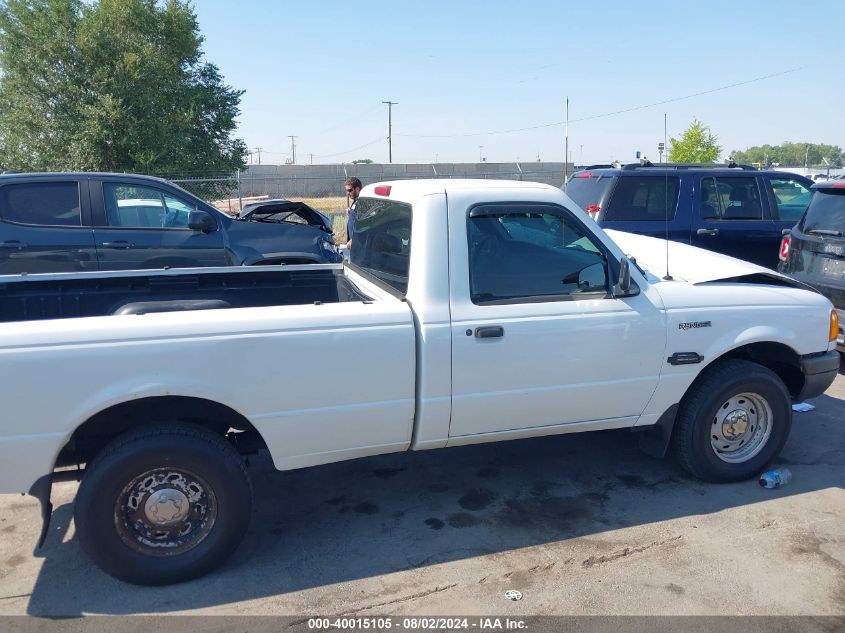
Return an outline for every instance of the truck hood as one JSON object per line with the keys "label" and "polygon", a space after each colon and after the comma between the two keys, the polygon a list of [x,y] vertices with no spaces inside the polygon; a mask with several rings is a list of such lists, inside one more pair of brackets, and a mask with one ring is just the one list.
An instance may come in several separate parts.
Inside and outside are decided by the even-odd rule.
{"label": "truck hood", "polygon": [[[723,280],[735,280],[742,277],[747,277],[775,284],[806,288],[805,285],[777,272],[767,268],[728,256],[678,242],[669,241],[668,258],[669,273],[677,281],[684,281],[695,284]],[[657,277],[662,277],[666,274],[667,260],[667,240],[613,230],[606,230],[607,234],[620,248],[625,254],[635,258],[638,265]]]}

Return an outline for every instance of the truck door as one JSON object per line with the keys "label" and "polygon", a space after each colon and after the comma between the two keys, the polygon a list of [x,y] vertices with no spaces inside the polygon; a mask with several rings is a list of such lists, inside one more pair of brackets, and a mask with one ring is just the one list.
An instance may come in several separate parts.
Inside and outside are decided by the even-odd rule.
{"label": "truck door", "polygon": [[219,222],[207,213],[217,228],[206,233],[188,228],[189,219],[195,210],[193,205],[170,192],[153,187],[127,182],[92,182],[95,216],[94,233],[100,270],[141,269],[181,267],[225,266],[229,263]]}
{"label": "truck door", "polygon": [[0,274],[67,272],[76,272],[97,270],[93,234],[90,224],[88,209],[88,180],[76,180],[34,179],[27,177],[26,181],[11,182],[0,187]]}
{"label": "truck door", "polygon": [[[555,203],[491,202],[470,207],[465,226],[450,226],[450,262],[469,262],[468,275],[453,271],[451,278],[452,352],[452,408],[450,439],[486,433],[505,434],[523,429],[592,422],[594,428],[616,428],[632,425],[644,409],[656,387],[665,352],[666,334],[662,312],[645,294],[617,300],[608,294],[618,263],[573,213]],[[448,204],[461,204],[453,195]]]}

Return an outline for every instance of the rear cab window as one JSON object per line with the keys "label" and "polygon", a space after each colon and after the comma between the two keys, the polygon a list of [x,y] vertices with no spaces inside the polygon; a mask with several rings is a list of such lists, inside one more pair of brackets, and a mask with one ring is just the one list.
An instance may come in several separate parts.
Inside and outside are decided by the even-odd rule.
{"label": "rear cab window", "polygon": [[411,247],[412,207],[408,204],[386,199],[362,198],[356,204],[356,216],[353,241],[350,251],[350,263],[356,270],[369,278],[403,296],[407,294]]}
{"label": "rear cab window", "polygon": [[679,195],[680,182],[678,176],[643,176],[621,177],[610,198],[602,215],[602,220],[606,222],[638,222],[642,221],[653,222],[663,222],[673,220],[676,214]]}

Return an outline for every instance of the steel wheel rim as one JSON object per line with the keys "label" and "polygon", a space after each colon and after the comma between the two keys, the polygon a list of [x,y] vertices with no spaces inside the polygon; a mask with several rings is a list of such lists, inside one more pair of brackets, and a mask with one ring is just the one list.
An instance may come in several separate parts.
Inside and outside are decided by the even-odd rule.
{"label": "steel wheel rim", "polygon": [[717,409],[712,419],[709,431],[711,448],[722,462],[737,464],[746,462],[756,456],[765,447],[771,434],[773,419],[772,410],[767,400],[757,393],[744,392],[732,396],[723,402]]}
{"label": "steel wheel rim", "polygon": [[217,513],[217,501],[213,491],[203,479],[183,469],[160,468],[147,471],[131,480],[122,490],[116,501],[114,515],[117,531],[122,541],[132,549],[145,555],[159,557],[179,555],[192,549],[204,541],[216,523]]}

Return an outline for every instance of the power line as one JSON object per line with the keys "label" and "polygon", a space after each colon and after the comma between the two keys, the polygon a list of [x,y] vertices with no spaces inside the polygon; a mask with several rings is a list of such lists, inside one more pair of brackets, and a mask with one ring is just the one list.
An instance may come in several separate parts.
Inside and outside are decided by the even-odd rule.
{"label": "power line", "polygon": [[325,133],[338,128],[358,119],[362,118],[380,108],[378,104],[365,109],[367,110],[362,111],[355,115],[346,118],[337,123],[330,126],[312,135],[313,136],[319,136]]}
{"label": "power line", "polygon": [[[804,66],[759,77],[683,96],[615,111],[570,120],[569,123],[575,123],[618,115],[676,102],[725,90],[804,70],[808,66]],[[397,136],[417,138],[463,138],[488,135],[495,135],[522,132],[565,125],[564,121],[550,123],[511,129],[477,132],[472,133],[437,135],[401,134]]]}
{"label": "power line", "polygon": [[383,137],[378,137],[378,138],[367,143],[350,149],[335,153],[322,155],[314,154],[313,156],[318,158],[322,158],[338,156],[362,149],[383,141]]}

